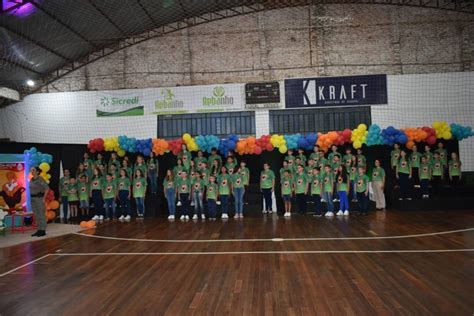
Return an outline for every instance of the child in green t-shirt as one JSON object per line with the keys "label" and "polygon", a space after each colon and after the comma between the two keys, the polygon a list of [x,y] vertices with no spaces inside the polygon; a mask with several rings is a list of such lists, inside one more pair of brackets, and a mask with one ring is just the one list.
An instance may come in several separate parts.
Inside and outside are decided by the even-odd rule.
{"label": "child in green t-shirt", "polygon": [[[91,200],[94,206],[95,215],[91,220],[104,220],[103,204],[104,206],[103,195],[103,191],[104,179],[101,172],[99,168],[95,168],[93,171],[93,175],[89,178],[90,190],[90,194]],[[83,174],[87,176],[84,172]]]}
{"label": "child in green t-shirt", "polygon": [[274,190],[275,182],[275,177],[274,173],[270,168],[270,163],[265,162],[263,166],[264,170],[260,174],[260,189],[262,193],[264,199],[265,205],[264,209],[262,212],[263,214],[272,213],[272,194]]}
{"label": "child in green t-shirt", "polygon": [[85,176],[84,174],[79,177],[79,181],[77,187],[78,187],[79,199],[79,205],[81,213],[81,216],[88,216],[89,214],[89,202],[90,190],[86,175]]}
{"label": "child in green t-shirt", "polygon": [[288,167],[292,170],[293,170],[296,158],[295,157],[293,154],[293,150],[289,149],[288,148],[287,154],[284,159],[284,160],[288,162]]}
{"label": "child in green t-shirt", "polygon": [[362,149],[357,149],[357,167],[360,168],[360,167],[364,168],[365,171],[366,169],[366,158],[363,154],[363,153]]}
{"label": "child in green t-shirt", "polygon": [[458,157],[457,153],[453,152],[452,154],[451,152],[451,160],[449,161],[448,168],[448,173],[451,184],[453,188],[454,188],[459,185],[462,178],[462,174],[461,169],[462,164]]}
{"label": "child in green t-shirt", "polygon": [[375,161],[375,166],[372,171],[372,187],[375,200],[376,204],[376,210],[384,210],[386,206],[386,202],[384,193],[385,181],[386,176],[385,171],[381,166],[381,162],[378,158]]}
{"label": "child in green t-shirt", "polygon": [[191,192],[192,200],[194,204],[194,211],[193,220],[196,220],[200,218],[203,220],[205,219],[204,210],[203,200],[203,196],[205,191],[205,181],[206,180],[202,179],[200,172],[196,172],[193,177],[192,180]]}
{"label": "child in green t-shirt", "polygon": [[78,207],[79,201],[78,194],[77,183],[75,178],[71,177],[69,180],[68,191],[67,189],[68,195],[68,200],[70,212],[70,218],[73,219],[77,219],[78,213]]}
{"label": "child in green t-shirt", "polygon": [[209,179],[209,183],[206,187],[206,197],[208,209],[208,215],[210,220],[216,220],[216,215],[217,205],[216,203],[219,197],[218,185],[215,183],[216,179],[216,177],[212,175],[210,175]]}
{"label": "child in green t-shirt", "polygon": [[329,164],[333,164],[335,162],[334,158],[337,157],[338,157],[339,161],[342,159],[341,155],[338,151],[338,147],[336,145],[332,145],[331,148],[331,152],[328,156]]}
{"label": "child in green t-shirt", "polygon": [[172,171],[173,170],[168,169],[165,176],[163,180],[164,195],[167,201],[168,209],[169,213],[168,220],[172,221],[173,220],[175,219],[176,207],[176,194],[177,196],[175,177]]}
{"label": "child in green t-shirt", "polygon": [[322,215],[322,205],[321,200],[322,190],[322,186],[321,175],[319,170],[316,166],[315,168],[314,166],[312,174],[309,180],[310,182],[310,187],[311,197],[315,205],[315,216],[317,217],[321,217]]}
{"label": "child in green t-shirt", "polygon": [[418,169],[419,168],[422,154],[417,150],[417,146],[415,144],[412,148],[412,152],[410,155],[410,165],[412,169],[412,176],[413,182],[415,185],[419,185],[419,181],[418,174],[419,174]]}
{"label": "child in green t-shirt", "polygon": [[113,177],[109,172],[106,176],[106,180],[104,184],[103,191],[104,202],[105,208],[106,217],[105,220],[110,220],[111,218],[112,220],[115,215],[116,208],[115,207],[115,201],[117,193],[117,189],[116,182],[113,178]]}
{"label": "child in green t-shirt", "polygon": [[281,193],[283,201],[284,201],[285,211],[284,217],[290,217],[291,215],[291,201],[294,187],[293,180],[291,173],[289,169],[285,169],[281,178]]}
{"label": "child in green t-shirt", "polygon": [[298,158],[300,158],[300,163],[304,168],[306,165],[307,159],[304,153],[304,149],[298,149],[298,153],[299,153],[297,157]]}
{"label": "child in green t-shirt", "polygon": [[315,145],[313,149],[313,153],[311,153],[309,158],[312,160],[314,160],[316,165],[318,164],[320,157],[320,149],[318,145]]}
{"label": "child in green t-shirt", "polygon": [[396,143],[392,146],[394,146],[394,148],[391,152],[390,154],[391,158],[391,168],[395,171],[398,164],[398,162],[400,155],[400,145]]}
{"label": "child in green t-shirt", "polygon": [[136,159],[136,162],[134,168],[134,175],[137,169],[141,170],[142,174],[145,179],[147,178],[147,169],[148,169],[143,156],[142,155],[138,155]]}
{"label": "child in green t-shirt", "polygon": [[432,166],[432,178],[433,192],[436,196],[440,193],[442,184],[443,184],[444,178],[444,166],[439,152],[435,152],[434,155]]}
{"label": "child in green t-shirt", "polygon": [[337,190],[339,197],[340,202],[339,205],[339,210],[336,214],[336,215],[341,216],[341,215],[348,216],[349,214],[349,208],[348,195],[350,183],[349,176],[348,178],[347,172],[344,166],[341,166],[341,167],[337,175]]}
{"label": "child in green t-shirt", "polygon": [[226,167],[222,166],[224,167],[221,167],[221,173],[217,178],[217,180],[219,188],[220,203],[222,215],[221,218],[224,219],[228,219],[228,211],[229,197],[231,193],[230,189],[231,187],[231,178],[227,171]]}
{"label": "child in green t-shirt", "polygon": [[138,168],[135,172],[134,177],[132,184],[133,189],[132,190],[133,196],[135,199],[137,209],[137,213],[138,217],[144,217],[145,209],[145,199],[146,195],[147,183],[144,173],[139,169]]}
{"label": "child in green t-shirt", "polygon": [[326,217],[330,217],[334,216],[334,212],[333,214],[334,208],[333,200],[334,184],[334,174],[329,164],[328,164],[324,166],[324,171],[321,175],[322,187],[322,197],[325,202],[326,202],[327,206],[327,211],[325,215]]}
{"label": "child in green t-shirt", "polygon": [[130,204],[131,190],[130,192],[131,184],[130,178],[127,172],[123,167],[120,171],[120,177],[116,180],[118,193],[118,198],[121,214],[119,218],[120,221],[128,221],[131,219],[130,214]]}
{"label": "child in green t-shirt", "polygon": [[349,147],[347,147],[346,150],[346,154],[343,156],[342,161],[343,165],[344,165],[347,171],[351,171],[350,170],[352,166],[353,161],[352,159],[354,155],[352,153],[352,149]]}
{"label": "child in green t-shirt", "polygon": [[234,196],[235,214],[234,218],[243,218],[243,198],[245,190],[245,183],[247,183],[247,176],[245,170],[241,170],[240,167],[231,177],[231,183],[232,193]]}
{"label": "child in green t-shirt", "polygon": [[304,171],[304,169],[303,165],[298,165],[297,168],[296,174],[294,180],[294,189],[297,202],[298,206],[298,213],[305,215],[306,211],[306,197],[308,189],[308,179],[307,175]]}
{"label": "child in green t-shirt", "polygon": [[234,172],[236,167],[236,164],[233,157],[229,156],[228,158],[227,156],[227,161],[225,166],[229,175],[233,175]]}
{"label": "child in green t-shirt", "polygon": [[425,154],[421,159],[421,163],[418,171],[419,173],[420,184],[422,196],[423,200],[429,198],[429,185],[432,175],[432,165],[428,162],[428,158]]}
{"label": "child in green t-shirt", "polygon": [[369,199],[369,195],[368,197],[369,189],[369,179],[368,177],[365,173],[365,168],[363,167],[359,167],[358,170],[358,174],[356,177],[356,191],[359,211],[361,215],[368,215]]}
{"label": "child in green t-shirt", "polygon": [[411,201],[410,192],[410,180],[412,177],[412,169],[410,164],[410,160],[409,160],[405,151],[401,150],[400,154],[400,158],[398,164],[396,168],[396,178],[399,180],[400,194],[399,200],[406,199]]}

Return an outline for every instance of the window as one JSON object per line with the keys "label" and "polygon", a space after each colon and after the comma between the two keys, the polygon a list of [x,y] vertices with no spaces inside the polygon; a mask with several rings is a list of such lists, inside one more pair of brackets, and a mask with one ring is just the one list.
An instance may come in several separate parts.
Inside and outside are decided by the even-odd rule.
{"label": "window", "polygon": [[188,133],[192,135],[213,135],[225,137],[231,134],[235,134],[243,137],[255,134],[255,112],[244,111],[246,112],[201,113],[194,114],[172,115],[158,116],[158,129],[157,134],[159,138],[171,139],[181,137],[184,133]]}
{"label": "window", "polygon": [[353,129],[362,123],[369,125],[371,124],[371,112],[370,107],[350,107],[338,108],[304,109],[278,110],[270,111],[270,133],[287,134],[318,132],[323,132],[343,130],[347,128]]}

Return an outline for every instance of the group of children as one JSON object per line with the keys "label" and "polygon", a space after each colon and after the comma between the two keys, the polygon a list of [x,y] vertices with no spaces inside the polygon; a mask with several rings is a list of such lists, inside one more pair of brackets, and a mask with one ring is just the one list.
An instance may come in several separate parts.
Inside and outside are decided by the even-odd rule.
{"label": "group of children", "polygon": [[[423,198],[428,198],[430,184],[436,194],[447,177],[454,186],[461,182],[461,163],[456,153],[452,153],[449,162],[447,153],[441,142],[432,154],[430,146],[426,146],[423,154],[414,146],[409,153],[396,144],[391,152],[391,172],[386,173],[380,160],[375,160],[371,170],[371,177],[367,175],[367,160],[360,148],[354,155],[351,147],[346,148],[344,156],[339,152],[337,146],[332,146],[328,155],[317,146],[308,158],[302,149],[295,156],[292,150],[288,150],[279,173],[281,196],[284,203],[285,217],[291,217],[292,202],[295,198],[299,214],[306,214],[308,200],[313,202],[315,216],[319,217],[348,216],[350,209],[350,201],[357,202],[359,214],[367,215],[369,208],[369,186],[371,186],[377,210],[383,210],[386,206],[384,191],[387,175],[394,175],[400,188],[400,199],[411,199],[411,185],[420,186]],[[146,159],[139,154],[133,165],[126,156],[120,161],[115,153],[111,154],[110,160],[106,163],[100,152],[93,161],[86,152],[83,160],[79,165],[74,178],[69,170],[65,170],[59,186],[62,199],[64,217],[68,219],[68,209],[72,218],[77,217],[79,208],[82,216],[89,216],[89,206],[93,203],[95,212],[93,220],[107,220],[117,216],[119,220],[127,221],[131,220],[131,200],[134,199],[138,217],[143,217],[145,212],[145,198],[148,191],[156,195],[158,188],[158,176],[159,164],[153,153]],[[163,182],[164,195],[167,202],[170,221],[176,218],[176,207],[180,205],[180,220],[205,219],[207,215],[212,220],[216,220],[218,204],[224,220],[229,218],[229,202],[233,198],[236,218],[243,218],[244,195],[249,185],[250,172],[243,160],[239,163],[231,151],[224,162],[215,149],[207,159],[200,150],[194,158],[183,144],[183,149],[177,158],[175,167],[166,171]],[[273,213],[272,200],[275,189],[276,177],[269,163],[265,163],[260,173],[259,186],[264,202],[264,215]]]}

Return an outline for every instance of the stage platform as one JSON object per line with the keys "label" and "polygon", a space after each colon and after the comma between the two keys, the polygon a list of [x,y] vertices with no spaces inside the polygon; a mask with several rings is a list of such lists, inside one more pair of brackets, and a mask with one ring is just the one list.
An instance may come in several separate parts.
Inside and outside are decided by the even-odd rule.
{"label": "stage platform", "polygon": [[158,218],[147,218],[124,223],[112,221],[82,232],[0,249],[0,284],[2,292],[0,307],[2,315],[26,315],[34,311],[35,315],[113,314],[117,315],[156,314],[181,315],[187,314],[238,315],[371,315],[401,314],[406,315],[470,315],[474,309],[472,297],[474,245],[474,212],[468,211],[401,212],[388,210],[363,216],[336,217],[331,219],[302,216],[285,219],[276,215],[238,220],[194,222],[171,222]]}

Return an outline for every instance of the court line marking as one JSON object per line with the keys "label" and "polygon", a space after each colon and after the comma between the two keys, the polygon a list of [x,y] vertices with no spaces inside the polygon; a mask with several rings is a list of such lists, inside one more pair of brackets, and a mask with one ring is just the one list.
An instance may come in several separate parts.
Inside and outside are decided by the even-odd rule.
{"label": "court line marking", "polygon": [[50,256],[52,255],[50,254],[48,254],[28,262],[20,266],[8,271],[1,274],[0,273],[0,278],[12,273],[16,271],[26,267],[37,262]]}
{"label": "court line marking", "polygon": [[81,233],[77,232],[72,234],[86,237],[113,240],[143,242],[175,243],[202,243],[225,242],[270,242],[301,241],[321,241],[344,240],[372,240],[395,239],[413,238],[422,237],[433,236],[456,233],[472,231],[474,230],[474,228],[467,228],[456,230],[420,234],[387,236],[376,236],[354,237],[319,237],[297,238],[282,238],[278,237],[262,239],[216,239],[200,240],[202,239],[191,240],[169,239],[170,240],[152,239],[126,238],[95,235]]}
{"label": "court line marking", "polygon": [[418,250],[414,249],[410,250],[308,250],[286,251],[239,251],[231,252],[233,251],[211,252],[126,252],[96,253],[56,253],[50,255],[54,256],[141,256],[181,256],[204,255],[240,255],[263,254],[367,254],[390,253],[441,253],[464,252],[474,252],[474,248],[468,249],[422,249]]}

